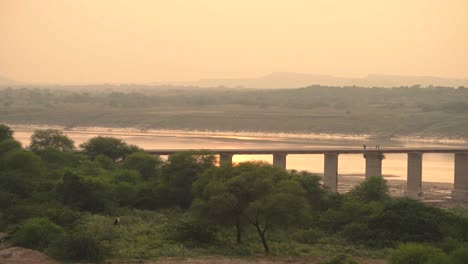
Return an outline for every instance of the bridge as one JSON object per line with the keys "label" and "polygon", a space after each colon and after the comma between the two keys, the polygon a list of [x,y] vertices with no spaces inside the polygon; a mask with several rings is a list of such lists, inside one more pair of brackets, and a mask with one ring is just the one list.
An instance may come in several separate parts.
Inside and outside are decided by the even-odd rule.
{"label": "bridge", "polygon": [[[338,183],[338,156],[341,154],[362,154],[365,159],[365,173],[366,177],[377,176],[382,177],[382,161],[385,153],[402,153],[407,154],[407,177],[406,196],[419,199],[423,197],[422,184],[422,170],[423,154],[428,153],[445,153],[454,154],[454,168],[454,187],[452,191],[452,199],[465,202],[468,202],[468,148],[390,148],[368,149],[348,148],[330,149],[332,148],[320,149],[287,148],[281,149],[276,148],[274,149],[203,149],[220,156],[220,166],[232,165],[232,161],[233,155],[273,155],[273,165],[282,168],[286,169],[286,159],[288,154],[320,154],[324,155],[324,174],[323,182],[331,191],[336,192]],[[168,155],[187,150],[181,149],[160,149],[158,150],[145,150],[149,153],[156,155]]]}

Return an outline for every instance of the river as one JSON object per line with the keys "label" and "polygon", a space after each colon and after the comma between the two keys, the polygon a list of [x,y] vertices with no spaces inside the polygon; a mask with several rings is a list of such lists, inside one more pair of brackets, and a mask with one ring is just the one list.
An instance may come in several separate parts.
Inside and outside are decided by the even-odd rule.
{"label": "river", "polygon": [[[229,132],[188,131],[154,130],[143,131],[136,129],[94,128],[74,128],[63,132],[74,141],[77,146],[83,142],[95,136],[110,136],[120,138],[130,144],[134,144],[145,149],[213,149],[282,148],[332,148],[349,147],[361,148],[365,143],[369,149],[379,144],[381,148],[390,147],[467,147],[466,143],[462,141],[427,140],[423,141],[412,139],[393,140],[373,139],[364,135],[347,135],[264,133]],[[423,182],[434,182],[453,183],[454,173],[454,154],[423,154]],[[406,154],[386,154],[382,167],[383,176],[389,179],[406,180],[407,160]],[[324,166],[323,155],[287,155],[287,169],[304,170],[321,174]],[[339,175],[344,176],[348,175],[363,176],[365,171],[365,160],[362,155],[352,154],[340,154],[339,159]],[[14,137],[26,147],[29,143],[31,135],[35,129],[43,129],[47,127],[10,125],[15,132]],[[272,155],[234,155],[233,162],[240,162],[250,160],[261,160],[272,162]],[[51,127],[49,128],[64,129],[61,127]]]}

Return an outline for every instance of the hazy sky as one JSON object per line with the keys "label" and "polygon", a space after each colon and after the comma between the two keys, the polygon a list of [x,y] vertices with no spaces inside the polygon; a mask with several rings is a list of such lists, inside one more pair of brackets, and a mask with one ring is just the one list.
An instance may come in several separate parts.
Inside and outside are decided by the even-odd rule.
{"label": "hazy sky", "polygon": [[175,80],[196,80],[200,78],[223,78],[254,77],[278,71],[310,73],[355,77],[376,73],[468,78],[468,0],[0,0],[0,74],[17,80],[32,82],[145,82]]}

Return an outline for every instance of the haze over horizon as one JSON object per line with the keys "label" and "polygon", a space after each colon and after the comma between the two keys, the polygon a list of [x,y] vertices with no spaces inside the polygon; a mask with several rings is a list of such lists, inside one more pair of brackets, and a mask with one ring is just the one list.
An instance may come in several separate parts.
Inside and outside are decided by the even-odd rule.
{"label": "haze over horizon", "polygon": [[464,14],[468,7],[468,2],[463,0],[363,1],[356,2],[332,0],[302,1],[279,1],[257,0],[224,1],[206,0],[194,1],[164,0],[156,1],[142,0],[137,2],[125,0],[120,1],[22,0],[14,1],[0,0],[0,35],[4,40],[0,45],[0,74],[7,78],[27,83],[119,83],[188,82],[207,79],[234,79],[257,78],[275,72],[304,73],[337,76],[349,79],[361,78],[371,74],[411,76],[435,76],[451,79],[468,79],[468,17]]}

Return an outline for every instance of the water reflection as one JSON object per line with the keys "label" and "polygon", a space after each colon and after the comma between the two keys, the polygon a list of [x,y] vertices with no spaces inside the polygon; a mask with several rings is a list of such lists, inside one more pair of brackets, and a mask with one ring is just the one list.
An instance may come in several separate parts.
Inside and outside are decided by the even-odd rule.
{"label": "water reflection", "polygon": [[[146,149],[234,149],[289,148],[329,148],[352,147],[361,148],[363,144],[374,146],[376,142],[366,141],[361,137],[342,137],[321,135],[323,137],[300,135],[276,134],[267,134],[263,137],[258,135],[246,135],[234,132],[230,134],[226,132],[195,133],[179,131],[175,132],[165,131],[158,133],[137,133],[133,131],[127,132],[123,130],[87,130],[83,131],[65,131],[65,133],[75,141],[75,146],[96,136],[111,136],[123,139],[128,143],[137,145]],[[423,154],[423,181],[453,183],[454,167],[454,154]],[[323,155],[287,155],[287,169],[306,170],[319,174],[323,173],[324,159]],[[406,180],[407,160],[407,154],[386,154],[382,170],[384,177],[393,179]],[[353,175],[364,176],[365,170],[365,160],[361,154],[340,154],[339,159],[339,176]],[[433,142],[422,143],[416,142],[377,142],[383,147],[463,147],[463,144],[437,144]],[[14,137],[24,145],[28,146],[33,129],[20,129],[13,127],[15,131]],[[240,162],[250,160],[260,160],[272,162],[272,155],[234,155],[233,162]]]}

